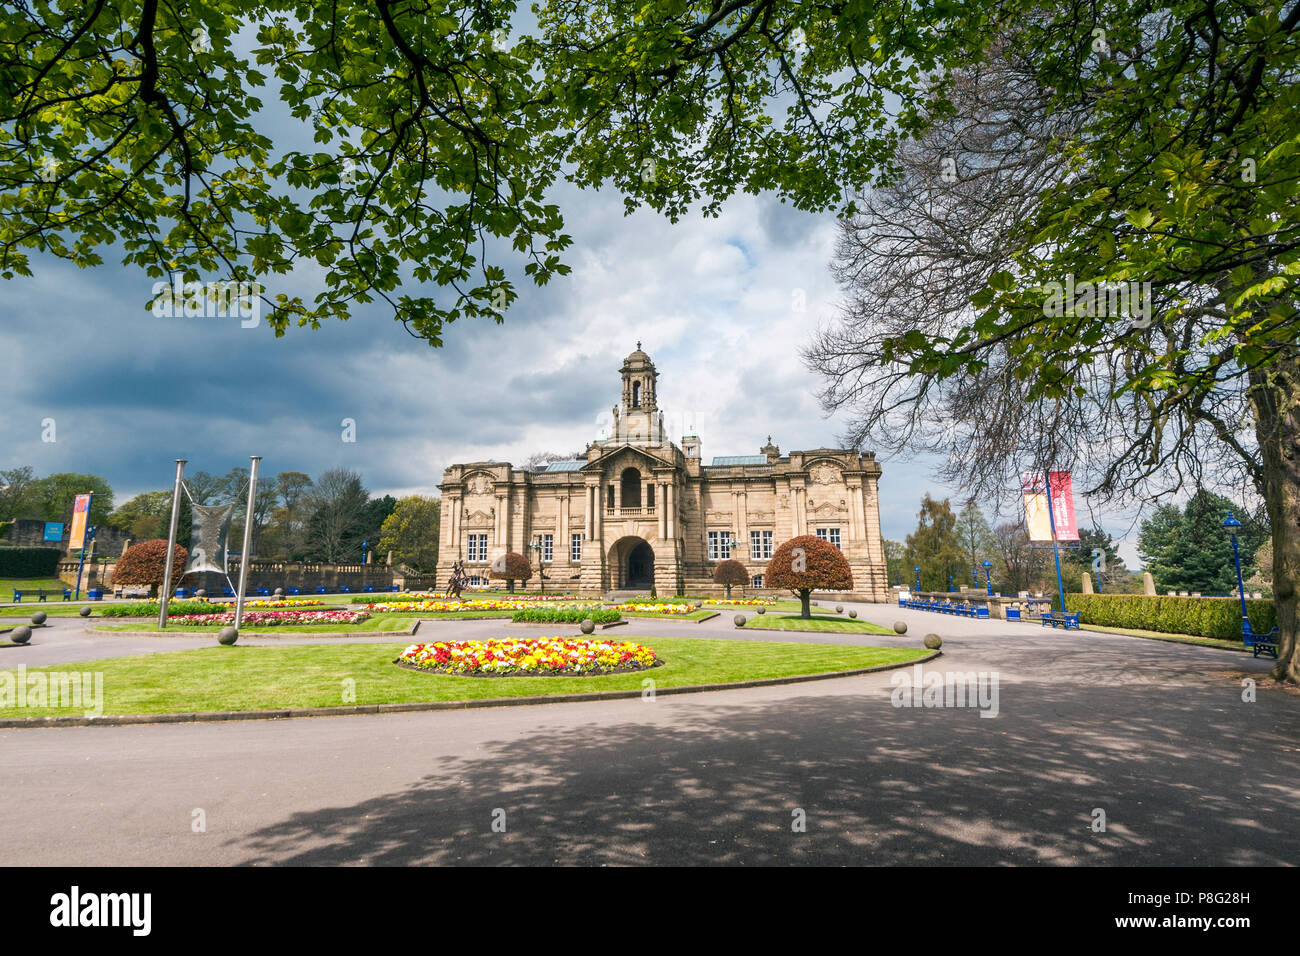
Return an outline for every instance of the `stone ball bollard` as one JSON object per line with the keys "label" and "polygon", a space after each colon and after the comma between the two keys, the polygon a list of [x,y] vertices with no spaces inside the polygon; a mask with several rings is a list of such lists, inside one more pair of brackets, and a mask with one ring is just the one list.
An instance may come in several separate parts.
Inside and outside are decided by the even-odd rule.
{"label": "stone ball bollard", "polygon": [[850,610],[849,613],[849,617],[852,618],[857,618],[857,611],[855,610]]}
{"label": "stone ball bollard", "polygon": [[734,622],[735,626],[739,627],[743,627],[746,621],[746,617],[742,614],[738,614],[734,616]]}
{"label": "stone ball bollard", "polygon": [[277,587],[274,591],[274,596],[277,600],[284,596],[284,592],[282,588]]}
{"label": "stone ball bollard", "polygon": [[79,609],[79,615],[84,618],[88,618],[92,613],[92,608],[89,606],[84,606]]}
{"label": "stone ball bollard", "polygon": [[934,650],[940,649],[942,645],[942,640],[939,635],[931,633],[925,636],[923,642],[926,648]]}
{"label": "stone ball bollard", "polygon": [[218,640],[220,644],[227,646],[234,645],[238,639],[239,633],[234,626],[229,625],[222,628],[218,634]]}
{"label": "stone ball bollard", "polygon": [[844,607],[841,605],[837,605],[835,609],[837,614],[842,614],[844,611]]}
{"label": "stone ball bollard", "polygon": [[893,630],[900,635],[906,634],[908,627],[905,621],[896,621],[893,626]]}
{"label": "stone ball bollard", "polygon": [[757,612],[760,616],[766,613],[766,608],[761,606],[757,608]]}
{"label": "stone ball bollard", "polygon": [[47,619],[47,614],[43,611],[36,611],[30,616],[31,626],[38,627],[44,626]]}
{"label": "stone ball bollard", "polygon": [[203,599],[207,597],[207,593],[205,589],[199,589],[195,591],[195,597],[199,599]]}
{"label": "stone ball bollard", "polygon": [[17,644],[25,644],[31,639],[32,633],[32,629],[27,625],[21,625],[14,628],[9,635],[9,640]]}
{"label": "stone ball bollard", "polygon": [[589,635],[593,633],[595,628],[595,624],[593,620],[589,618],[582,620],[580,626],[581,632]]}

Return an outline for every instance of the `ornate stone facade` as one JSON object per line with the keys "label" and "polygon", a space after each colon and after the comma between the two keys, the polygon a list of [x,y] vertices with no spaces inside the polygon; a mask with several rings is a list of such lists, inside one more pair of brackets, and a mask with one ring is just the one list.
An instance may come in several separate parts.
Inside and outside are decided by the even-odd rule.
{"label": "ornate stone facade", "polygon": [[[659,595],[713,592],[712,575],[717,563],[731,556],[745,564],[755,587],[760,587],[769,556],[782,542],[801,534],[817,534],[839,545],[850,562],[855,584],[853,594],[869,600],[886,600],[888,591],[879,516],[878,487],[881,469],[873,454],[826,448],[782,454],[769,440],[758,455],[721,458],[703,464],[699,436],[686,435],[678,445],[665,438],[662,412],[657,403],[657,371],[639,345],[622,365],[622,400],[615,408],[612,437],[590,444],[583,459],[553,463],[543,472],[529,472],[495,461],[458,464],[447,467],[440,487],[443,497],[438,582],[448,580],[453,561],[460,557],[471,575],[486,579],[492,560],[509,550],[522,553],[545,566],[548,589],[576,589],[589,594],[654,588]],[[528,587],[540,586],[536,575]]]}

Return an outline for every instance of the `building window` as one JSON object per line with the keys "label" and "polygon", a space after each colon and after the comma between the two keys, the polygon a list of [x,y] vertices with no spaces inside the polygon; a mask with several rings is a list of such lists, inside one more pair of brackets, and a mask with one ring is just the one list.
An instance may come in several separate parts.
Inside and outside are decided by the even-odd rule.
{"label": "building window", "polygon": [[764,588],[764,580],[763,575],[759,575],[754,575],[752,579],[752,588]]}
{"label": "building window", "polygon": [[478,534],[472,533],[468,535],[468,543],[467,560],[472,562],[477,561],[487,561],[487,540],[488,536],[486,533]]}
{"label": "building window", "polygon": [[612,484],[607,487],[607,507],[612,510],[615,506],[614,495],[614,488]]}
{"label": "building window", "polygon": [[708,555],[710,561],[728,560],[731,555],[731,531],[708,531]]}
{"label": "building window", "polygon": [[621,508],[641,508],[641,489],[642,483],[640,470],[630,467],[623,471],[620,479],[621,489]]}
{"label": "building window", "polygon": [[576,533],[571,535],[571,547],[570,560],[573,562],[580,562],[582,558],[582,533]]}
{"label": "building window", "polygon": [[646,498],[646,507],[651,508],[655,507],[655,487],[653,483],[645,486]]}
{"label": "building window", "polygon": [[841,545],[840,528],[818,528],[815,533],[817,537],[827,541],[839,549]]}
{"label": "building window", "polygon": [[771,558],[773,553],[773,531],[750,531],[750,542],[751,560],[767,560]]}

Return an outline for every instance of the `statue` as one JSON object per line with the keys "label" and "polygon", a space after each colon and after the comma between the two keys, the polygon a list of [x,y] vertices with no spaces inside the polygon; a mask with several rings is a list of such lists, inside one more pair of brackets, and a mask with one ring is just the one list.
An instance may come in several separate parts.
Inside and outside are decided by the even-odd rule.
{"label": "statue", "polygon": [[464,569],[463,563],[458,559],[453,566],[448,586],[448,596],[459,599],[464,588],[468,583],[468,577]]}

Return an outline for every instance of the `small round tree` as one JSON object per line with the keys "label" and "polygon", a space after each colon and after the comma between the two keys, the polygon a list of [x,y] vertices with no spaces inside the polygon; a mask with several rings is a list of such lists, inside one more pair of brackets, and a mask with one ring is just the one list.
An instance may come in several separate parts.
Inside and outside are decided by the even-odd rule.
{"label": "small round tree", "polygon": [[810,619],[810,595],[813,590],[847,590],[853,588],[853,578],[848,562],[839,548],[827,541],[812,535],[802,535],[785,542],[777,549],[766,568],[765,582],[768,586],[789,589],[799,596],[802,607],[800,617]]}
{"label": "small round tree", "polygon": [[746,568],[739,560],[729,559],[718,564],[714,571],[713,578],[714,583],[726,586],[726,597],[730,598],[732,586],[738,586],[743,587],[749,583],[749,577]]}
{"label": "small round tree", "polygon": [[[117,561],[113,573],[112,580],[115,585],[150,585],[150,598],[158,597],[158,588],[163,582],[167,548],[167,540],[156,539],[139,543],[128,548]],[[172,583],[179,583],[183,577],[188,556],[187,549],[177,543],[173,556]]]}
{"label": "small round tree", "polygon": [[491,567],[490,577],[508,581],[508,590],[513,594],[515,581],[526,582],[532,577],[533,570],[529,561],[524,555],[513,552],[507,552],[494,560]]}

